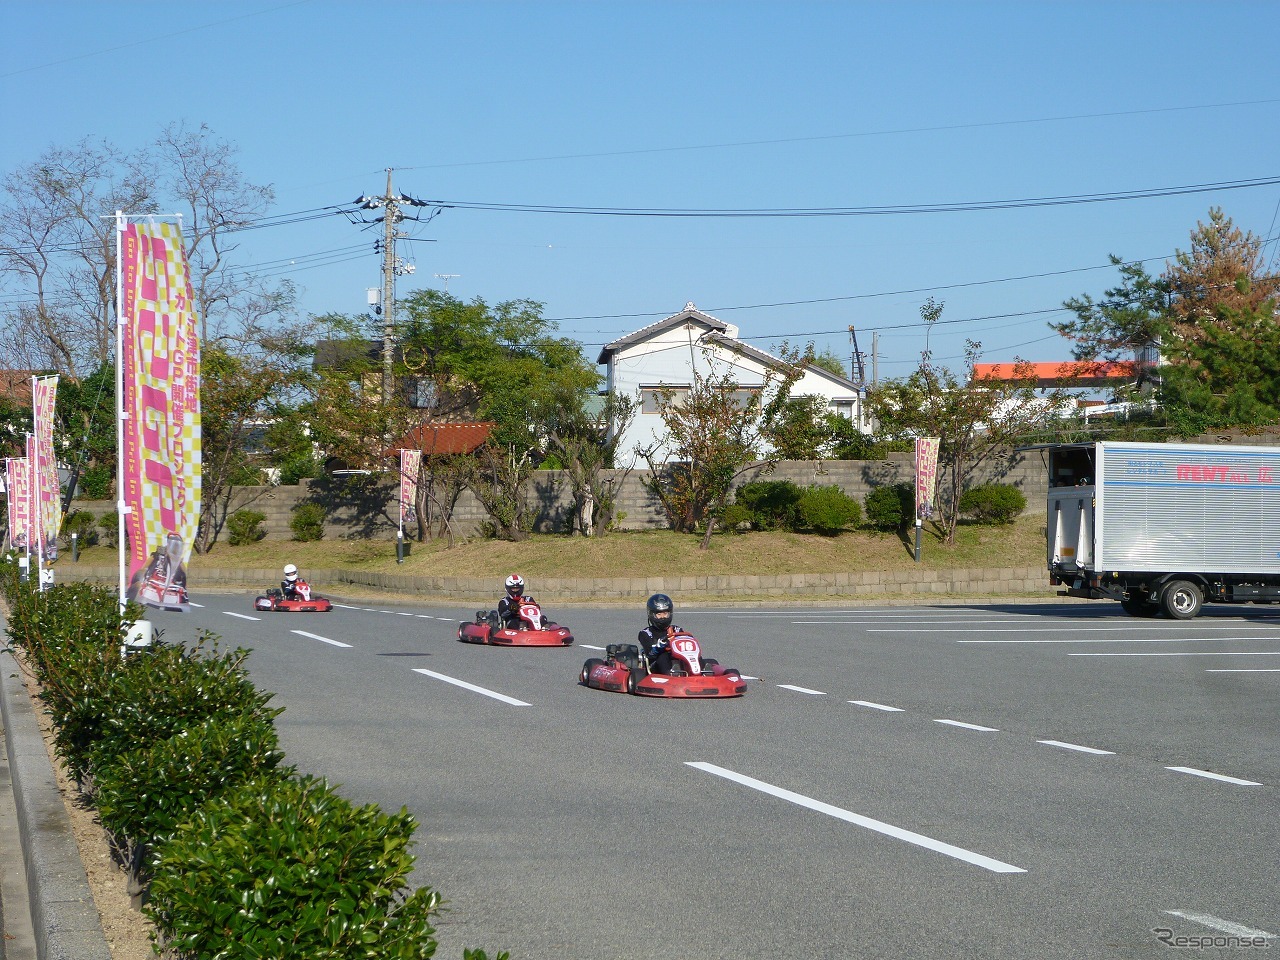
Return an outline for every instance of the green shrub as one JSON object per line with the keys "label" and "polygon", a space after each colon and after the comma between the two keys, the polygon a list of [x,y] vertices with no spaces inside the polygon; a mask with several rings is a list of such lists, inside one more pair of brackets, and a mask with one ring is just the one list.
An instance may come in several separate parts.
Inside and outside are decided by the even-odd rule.
{"label": "green shrub", "polygon": [[968,490],[961,496],[960,505],[961,514],[972,517],[982,524],[998,525],[1012,523],[1026,508],[1026,498],[1018,488],[1012,485],[995,483],[981,486]]}
{"label": "green shrub", "polygon": [[104,514],[98,521],[98,528],[100,532],[99,539],[103,544],[113,548],[118,545],[119,533],[119,514],[113,510]]}
{"label": "green shrub", "polygon": [[300,503],[294,508],[290,524],[294,540],[305,542],[322,540],[324,533],[325,509],[320,504],[312,503]]}
{"label": "green shrub", "polygon": [[835,535],[848,526],[858,524],[861,520],[861,506],[838,486],[809,486],[802,493],[796,507],[796,515],[800,526],[828,536]]}
{"label": "green shrub", "polygon": [[244,782],[270,774],[284,758],[271,719],[249,711],[241,714],[216,714],[205,718],[170,737],[121,754],[108,766],[95,770],[96,804],[102,825],[119,841],[152,845],[172,838],[180,823],[191,816],[198,807]]}
{"label": "green shrub", "polygon": [[90,466],[80,474],[77,485],[78,495],[88,500],[106,500],[111,498],[114,478],[114,466],[109,464]]}
{"label": "green shrub", "polygon": [[864,499],[866,517],[869,525],[878,530],[897,530],[913,522],[915,509],[915,489],[913,484],[904,482],[874,488]]}
{"label": "green shrub", "polygon": [[431,919],[440,904],[439,895],[426,886],[410,893],[407,879],[414,862],[410,850],[414,819],[403,809],[396,815],[385,815],[374,805],[356,807],[337,795],[324,781],[308,777],[255,779],[224,794],[219,802],[201,806],[173,839],[159,846],[145,911],[156,924],[167,949],[182,957],[261,957],[276,960],[343,960],[374,957],[389,960],[427,960],[437,948]]}
{"label": "green shrub", "polygon": [[740,527],[751,523],[753,515],[751,510],[739,503],[729,503],[722,508],[718,522],[719,526],[724,532],[734,533],[738,531]]}
{"label": "green shrub", "polygon": [[266,519],[265,515],[259,512],[246,509],[240,509],[231,514],[227,521],[229,544],[235,546],[254,543],[264,538],[266,534],[261,525]]}
{"label": "green shrub", "polygon": [[802,489],[790,480],[759,480],[743,484],[736,490],[734,502],[749,511],[752,528],[758,530],[790,529],[796,525],[795,510],[802,493]]}
{"label": "green shrub", "polygon": [[82,547],[89,546],[97,542],[97,535],[94,516],[91,512],[84,510],[79,510],[68,513],[63,522],[60,538],[67,549],[71,548],[73,533]]}

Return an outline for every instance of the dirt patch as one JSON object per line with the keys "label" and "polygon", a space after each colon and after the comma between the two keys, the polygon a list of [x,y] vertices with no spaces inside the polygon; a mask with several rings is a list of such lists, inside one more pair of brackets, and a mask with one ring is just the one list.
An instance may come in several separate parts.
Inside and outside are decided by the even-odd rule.
{"label": "dirt patch", "polygon": [[51,716],[38,696],[38,684],[28,673],[24,663],[22,672],[35,710],[80,854],[103,929],[113,960],[154,960],[151,936],[153,926],[140,911],[132,907],[127,890],[127,875],[113,860],[105,834],[96,814],[56,756],[53,746]]}

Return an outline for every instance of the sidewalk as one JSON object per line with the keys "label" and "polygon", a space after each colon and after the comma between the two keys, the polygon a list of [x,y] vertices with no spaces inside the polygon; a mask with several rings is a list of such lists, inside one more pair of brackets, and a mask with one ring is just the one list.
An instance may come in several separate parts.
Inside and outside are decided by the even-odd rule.
{"label": "sidewalk", "polygon": [[[30,698],[12,654],[0,651],[0,716],[3,722],[6,776],[0,784],[0,851],[3,855],[0,890],[3,901],[4,946],[0,953],[4,960],[112,960],[68,817]],[[12,811],[6,809],[5,785],[11,785]]]}

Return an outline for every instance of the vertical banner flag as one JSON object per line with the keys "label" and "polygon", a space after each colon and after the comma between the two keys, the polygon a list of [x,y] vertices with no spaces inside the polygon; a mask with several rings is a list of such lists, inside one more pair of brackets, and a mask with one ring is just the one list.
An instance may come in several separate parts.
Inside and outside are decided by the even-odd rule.
{"label": "vertical banner flag", "polygon": [[198,530],[201,502],[201,432],[199,344],[192,288],[179,224],[136,221],[122,227],[120,239],[122,302],[124,439],[120,466],[130,548],[128,598],[163,609],[188,610],[186,569]]}
{"label": "vertical banner flag", "polygon": [[6,483],[10,548],[24,551],[30,542],[31,522],[30,514],[31,504],[29,458],[8,458],[6,462]]}
{"label": "vertical banner flag", "polygon": [[934,515],[937,483],[937,473],[940,438],[916,438],[915,443],[915,499],[917,520],[931,519]]}
{"label": "vertical banner flag", "polygon": [[45,561],[57,560],[57,538],[61,525],[61,501],[57,467],[57,459],[53,444],[53,429],[58,375],[33,379],[33,399],[36,457],[31,477],[35,490],[36,513],[33,519],[39,545],[40,555]]}
{"label": "vertical banner flag", "polygon": [[421,460],[421,450],[401,449],[400,501],[401,529],[407,524],[416,524],[416,502]]}

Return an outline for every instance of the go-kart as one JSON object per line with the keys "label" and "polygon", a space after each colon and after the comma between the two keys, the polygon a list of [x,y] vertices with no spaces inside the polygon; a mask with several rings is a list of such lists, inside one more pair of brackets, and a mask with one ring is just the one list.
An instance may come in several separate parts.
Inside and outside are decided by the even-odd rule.
{"label": "go-kart", "polygon": [[279,588],[267,589],[266,594],[256,597],[254,606],[256,610],[267,612],[330,612],[333,606],[329,599],[313,595],[307,581],[298,580],[296,584],[297,598],[287,598]]}
{"label": "go-kart", "polygon": [[518,607],[519,627],[510,627],[502,625],[497,611],[477,611],[474,622],[460,624],[458,632],[458,639],[465,642],[506,646],[566,646],[572,644],[574,639],[570,629],[544,619],[540,606],[530,598],[526,598]]}
{"label": "go-kart", "polygon": [[655,697],[680,698],[725,698],[743,696],[747,686],[738,670],[722,667],[715,659],[702,659],[699,641],[689,634],[678,633],[669,640],[672,665],[670,673],[653,673],[648,656],[636,644],[609,644],[606,649],[606,659],[590,658],[583,665],[579,679],[581,684],[597,689]]}

